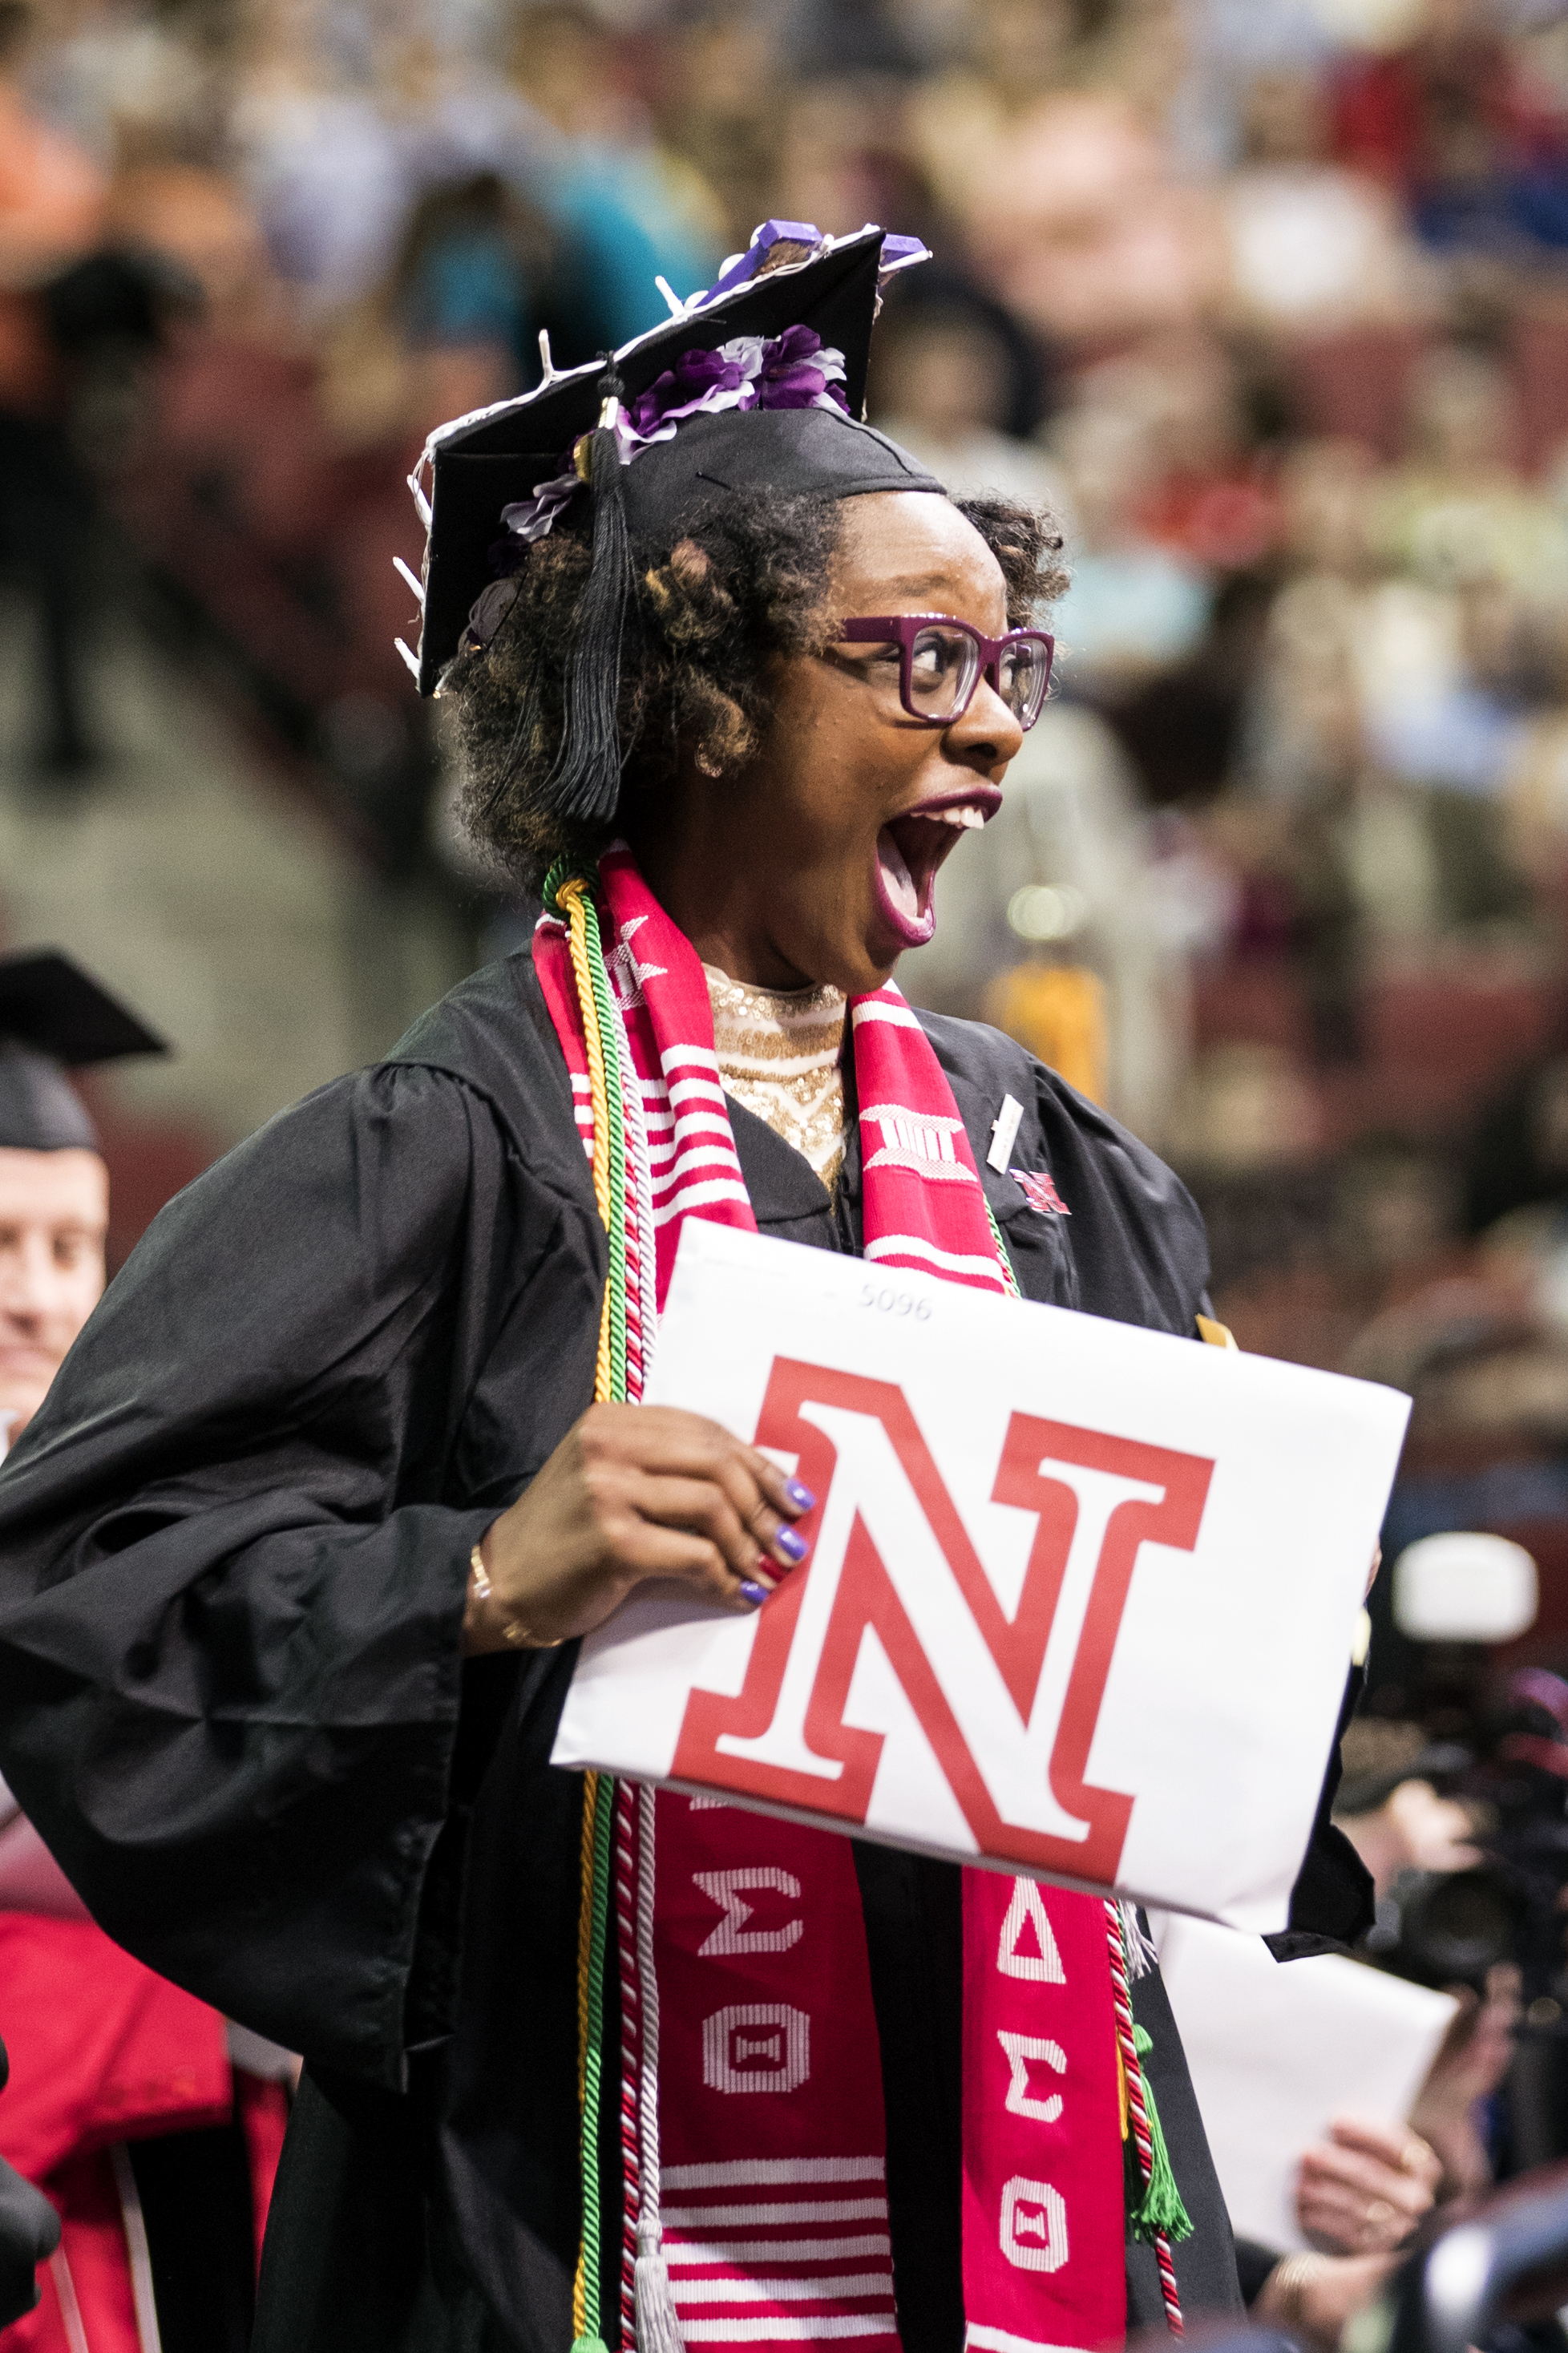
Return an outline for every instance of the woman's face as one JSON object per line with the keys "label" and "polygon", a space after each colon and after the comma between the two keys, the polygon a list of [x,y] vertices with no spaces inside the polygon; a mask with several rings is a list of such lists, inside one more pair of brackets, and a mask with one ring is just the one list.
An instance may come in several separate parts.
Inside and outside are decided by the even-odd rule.
{"label": "woman's face", "polygon": [[[678,789],[635,843],[651,887],[704,957],[736,979],[779,989],[831,982],[852,995],[881,986],[905,947],[922,944],[934,931],[932,892],[937,871],[966,829],[983,825],[1001,803],[1000,782],[1023,737],[1017,722],[983,678],[964,714],[943,728],[920,724],[901,708],[897,645],[834,643],[824,655],[779,657],[772,670],[773,712],[757,754],[741,773],[711,776],[686,760]],[[994,638],[1007,628],[1004,575],[982,537],[947,500],[929,493],[889,492],[847,500],[827,609],[831,620],[907,613],[949,615]]]}

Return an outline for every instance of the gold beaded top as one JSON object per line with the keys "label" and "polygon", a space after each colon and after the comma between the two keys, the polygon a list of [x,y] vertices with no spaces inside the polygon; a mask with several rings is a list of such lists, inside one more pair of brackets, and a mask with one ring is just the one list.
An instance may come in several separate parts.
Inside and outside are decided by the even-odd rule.
{"label": "gold beaded top", "polygon": [[829,985],[792,991],[771,991],[734,981],[717,968],[705,964],[720,1075],[726,1091],[804,1155],[820,1180],[831,1187],[843,1155],[845,1118],[840,1063],[846,1006],[845,994]]}

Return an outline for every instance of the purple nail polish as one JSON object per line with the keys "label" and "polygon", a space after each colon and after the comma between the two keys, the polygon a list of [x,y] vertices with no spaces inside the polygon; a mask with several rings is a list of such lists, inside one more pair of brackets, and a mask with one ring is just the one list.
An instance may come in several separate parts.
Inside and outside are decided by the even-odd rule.
{"label": "purple nail polish", "polygon": [[790,1526],[780,1526],[773,1540],[775,1547],[792,1562],[797,1564],[805,1558],[810,1549],[809,1544]]}
{"label": "purple nail polish", "polygon": [[791,1503],[803,1512],[807,1512],[815,1506],[817,1499],[813,1492],[799,1480],[792,1479],[786,1484],[786,1493]]}
{"label": "purple nail polish", "polygon": [[741,1580],[739,1590],[742,1596],[752,1608],[759,1607],[768,1597],[768,1588],[752,1580]]}

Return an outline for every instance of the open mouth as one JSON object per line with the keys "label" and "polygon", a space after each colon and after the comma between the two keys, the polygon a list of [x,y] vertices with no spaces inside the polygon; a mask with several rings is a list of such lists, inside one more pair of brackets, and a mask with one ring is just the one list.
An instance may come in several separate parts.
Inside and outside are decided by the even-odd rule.
{"label": "open mouth", "polygon": [[878,835],[876,881],[878,901],[883,915],[904,948],[922,945],[932,937],[936,924],[933,894],[936,873],[964,831],[981,828],[1002,803],[998,787],[977,782],[974,786],[928,799],[886,823]]}

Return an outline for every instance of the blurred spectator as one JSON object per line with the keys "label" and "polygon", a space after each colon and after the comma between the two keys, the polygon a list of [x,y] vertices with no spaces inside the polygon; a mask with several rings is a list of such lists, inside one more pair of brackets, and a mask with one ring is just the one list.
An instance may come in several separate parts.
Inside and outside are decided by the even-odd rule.
{"label": "blurred spectator", "polygon": [[552,5],[523,10],[513,22],[510,79],[479,56],[441,51],[423,29],[377,39],[371,50],[372,79],[358,83],[331,69],[318,26],[314,41],[299,40],[285,11],[258,11],[233,123],[263,226],[283,274],[308,287],[323,306],[363,299],[393,270],[412,210],[426,193],[496,174],[548,219],[555,237],[572,247],[572,265],[561,280],[585,288],[594,304],[581,334],[563,322],[562,364],[627,339],[666,315],[654,280],[661,272],[684,293],[710,280],[721,249],[717,210],[696,174],[656,144],[639,108],[619,100],[610,38],[588,9]]}
{"label": "blurred spectator", "polygon": [[[722,249],[723,223],[718,203],[693,164],[660,142],[648,112],[625,85],[615,44],[605,26],[584,5],[551,0],[524,8],[515,19],[510,59],[513,82],[540,117],[570,142],[537,185],[537,199],[577,251],[563,281],[587,280],[596,297],[600,343],[617,344],[665,316],[653,282],[660,273],[682,297],[712,281]],[[591,342],[571,356],[588,356],[596,345]]]}
{"label": "blurred spectator", "polygon": [[155,256],[176,268],[200,299],[200,313],[206,334],[227,337],[239,333],[283,343],[294,331],[284,291],[272,269],[254,213],[228,175],[210,166],[173,160],[150,160],[121,168],[110,182],[104,205],[105,238],[118,249]]}
{"label": "blurred spectator", "polygon": [[1334,94],[1336,144],[1339,154],[1401,187],[1410,200],[1416,234],[1439,251],[1468,252],[1498,263],[1524,266],[1550,259],[1568,246],[1568,182],[1562,108],[1541,84],[1526,79],[1510,46],[1502,13],[1483,0],[1426,0],[1417,37],[1391,55],[1342,64]]}
{"label": "blurred spectator", "polygon": [[[1142,348],[1136,371],[1128,364],[1106,373],[1132,385],[1150,434],[1153,481],[1139,506],[1140,521],[1153,538],[1215,573],[1245,570],[1273,554],[1282,529],[1282,516],[1272,457],[1265,445],[1264,423],[1235,358],[1216,336],[1192,329],[1151,339]],[[1103,399],[1095,374],[1079,381],[1079,398]]]}
{"label": "blurred spectator", "polygon": [[1131,103],[1108,90],[1050,96],[1001,131],[975,160],[962,215],[986,282],[1035,330],[1073,344],[1092,345],[1194,320],[1211,303],[1223,267],[1218,225],[1206,191],[1176,178],[1156,136]]}
{"label": "blurred spectator", "polygon": [[187,161],[211,152],[223,137],[223,111],[228,97],[220,66],[223,44],[215,13],[195,6],[154,12],[116,0],[46,0],[47,40],[37,43],[28,70],[28,86],[47,119],[87,151],[102,170],[176,155]]}
{"label": "blurred spectator", "polygon": [[1490,1236],[1499,1250],[1531,1256],[1555,1246],[1568,1197],[1568,1059],[1557,1054],[1525,1067],[1501,1094],[1486,1105],[1477,1123],[1467,1158],[1464,1208],[1465,1227],[1473,1234]]}
{"label": "blurred spectator", "polygon": [[994,494],[1045,507],[1062,521],[1068,505],[1066,483],[1039,444],[1020,437],[1017,419],[1037,417],[1043,370],[1037,356],[994,307],[956,286],[948,300],[900,300],[881,330],[882,347],[875,353],[871,406],[878,425],[921,459],[959,496]]}
{"label": "blurred spectator", "polygon": [[111,199],[128,226],[197,271],[210,301],[204,329],[179,339],[162,369],[153,413],[116,492],[116,511],[178,611],[184,631],[206,642],[251,683],[271,725],[323,762],[334,805],[383,870],[405,874],[422,859],[431,767],[425,744],[425,715],[401,671],[392,640],[406,626],[410,597],[393,567],[394,554],[417,554],[417,530],[402,481],[435,415],[420,402],[476,385],[472,373],[426,385],[398,350],[393,394],[373,371],[354,399],[328,397],[330,373],[298,315],[238,185],[212,167],[149,164],[123,176]]}
{"label": "blurred spectator", "polygon": [[774,104],[784,67],[779,53],[780,21],[761,10],[700,9],[689,22],[674,26],[664,47],[655,96],[658,112],[675,151],[688,158],[715,198],[724,249],[743,248],[753,227],[773,213],[779,131]]}
{"label": "blurred spectator", "polygon": [[0,9],[0,284],[5,290],[4,385],[12,404],[42,400],[50,387],[47,353],[35,342],[23,351],[34,316],[24,298],[95,241],[101,223],[104,184],[89,157],[36,114],[26,99],[22,79],[24,55],[33,24],[33,11],[26,0],[5,0]]}
{"label": "blurred spectator", "polygon": [[1374,528],[1377,544],[1395,566],[1436,586],[1447,588],[1493,582],[1544,604],[1561,605],[1568,592],[1568,538],[1561,514],[1545,491],[1521,479],[1518,402],[1508,371],[1496,353],[1452,342],[1434,347],[1414,370],[1405,386],[1407,457],[1383,493]]}
{"label": "blurred spectator", "polygon": [[1378,1894],[1384,1894],[1403,1871],[1453,1872],[1469,1868],[1480,1859],[1473,1841],[1475,1826],[1469,1812],[1457,1801],[1441,1798],[1429,1781],[1414,1778],[1402,1781],[1379,1806],[1362,1813],[1337,1812],[1335,1818],[1372,1874]]}
{"label": "blurred spectator", "polygon": [[0,563],[28,586],[37,604],[47,705],[41,758],[47,770],[74,772],[92,756],[78,659],[90,503],[61,421],[68,387],[68,364],[52,330],[45,289],[71,262],[88,253],[101,233],[105,191],[100,174],[88,155],[32,112],[20,77],[33,16],[26,0],[0,0]]}
{"label": "blurred spectator", "polygon": [[1245,161],[1227,181],[1224,199],[1231,303],[1238,319],[1269,330],[1297,332],[1420,316],[1432,306],[1436,290],[1411,242],[1398,202],[1376,177],[1332,163],[1328,98],[1318,74],[1297,67],[1258,75],[1247,96]]}
{"label": "blurred spectator", "polygon": [[926,225],[923,195],[884,126],[898,123],[898,93],[869,75],[858,82],[822,79],[807,82],[782,102],[770,207],[784,217],[816,221],[839,234],[850,233],[868,220],[904,220],[918,233]]}
{"label": "blurred spectator", "polygon": [[947,59],[947,68],[910,90],[907,135],[942,204],[956,216],[969,214],[989,153],[1012,127],[1057,90],[1080,80],[1088,66],[1096,18],[1103,13],[1087,0],[977,0],[955,11],[958,54]]}
{"label": "blurred spectator", "polygon": [[[1104,709],[1152,803],[1197,805],[1222,792],[1241,764],[1249,694],[1274,591],[1269,565],[1282,533],[1283,514],[1274,455],[1262,442],[1240,373],[1225,346],[1214,336],[1190,332],[1151,339],[1137,358],[1105,364],[1079,377],[1078,409],[1101,421],[1120,412],[1139,438],[1139,473],[1121,476],[1128,500],[1119,567],[1128,578],[1135,562],[1146,592],[1160,577],[1154,552],[1164,561],[1168,615],[1189,617],[1187,631],[1147,643],[1142,661],[1097,659],[1063,676]],[[1075,627],[1079,589],[1098,589],[1105,605],[1115,605],[1115,570],[1105,565],[1105,551],[1091,548],[1063,617],[1064,637]]]}
{"label": "blurred spectator", "polygon": [[1050,445],[1063,470],[1076,530],[1068,546],[1072,585],[1055,615],[1065,682],[1079,691],[1128,682],[1181,660],[1201,642],[1209,617],[1213,594],[1201,567],[1161,546],[1140,521],[1144,502],[1153,499],[1159,478],[1142,371],[1131,363],[1121,373],[1113,399],[1105,375],[1053,424]]}
{"label": "blurred spectator", "polygon": [[1272,604],[1252,677],[1252,726],[1245,764],[1247,776],[1267,795],[1304,801],[1352,780],[1363,758],[1356,645],[1363,597],[1373,573],[1368,519],[1377,475],[1372,452],[1353,441],[1298,444],[1283,471],[1289,575]]}
{"label": "blurred spectator", "polygon": [[434,423],[507,396],[539,375],[538,333],[550,318],[564,357],[583,343],[583,331],[562,332],[562,319],[550,300],[556,256],[550,227],[538,211],[494,172],[429,191],[414,208],[396,263],[379,301],[380,316],[395,346],[413,363],[422,360],[417,385],[409,378],[410,424]]}

